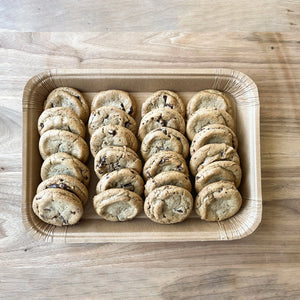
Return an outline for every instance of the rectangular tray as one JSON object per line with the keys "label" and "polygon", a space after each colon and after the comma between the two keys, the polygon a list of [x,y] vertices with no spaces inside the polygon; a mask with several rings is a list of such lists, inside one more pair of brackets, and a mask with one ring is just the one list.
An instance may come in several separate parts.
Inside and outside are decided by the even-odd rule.
{"label": "rectangular tray", "polygon": [[[104,242],[151,242],[184,241],[232,240],[242,238],[252,233],[258,226],[261,220],[262,210],[259,113],[259,100],[257,86],[248,76],[240,72],[228,69],[183,69],[167,70],[156,69],[142,70],[50,70],[37,75],[30,79],[24,89],[23,100],[23,170],[22,209],[23,223],[27,231],[31,233],[37,239],[54,242],[76,243],[87,242],[99,243]],[[93,157],[89,158],[88,164],[91,171],[91,183],[89,187],[90,198],[81,221],[75,226],[57,227],[46,224],[37,218],[34,214],[31,207],[33,198],[40,180],[40,169],[42,162],[38,148],[39,135],[37,129],[37,120],[43,109],[43,103],[48,94],[54,89],[61,86],[68,86],[81,90],[90,103],[94,94],[102,90],[117,89],[125,90],[131,93],[137,102],[138,114],[136,120],[140,122],[140,109],[143,102],[152,92],[162,89],[172,90],[178,93],[186,103],[194,93],[204,89],[216,89],[227,92],[232,98],[235,104],[235,115],[240,157],[243,176],[240,190],[243,200],[242,208],[236,215],[229,219],[221,222],[202,222],[194,212],[184,223],[170,225],[162,225],[151,222],[143,213],[132,221],[115,223],[106,221],[97,216],[92,207],[92,199],[95,193],[95,187],[97,180],[93,170]]]}

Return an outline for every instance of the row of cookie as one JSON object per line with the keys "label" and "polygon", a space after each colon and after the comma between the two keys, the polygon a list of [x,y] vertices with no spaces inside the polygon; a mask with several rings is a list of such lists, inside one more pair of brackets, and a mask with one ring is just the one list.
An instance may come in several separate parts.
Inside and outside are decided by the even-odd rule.
{"label": "row of cookie", "polygon": [[186,159],[189,152],[189,145],[185,135],[185,106],[182,100],[176,93],[165,90],[155,92],[145,101],[142,107],[142,118],[138,133],[139,138],[141,141],[141,154],[145,162],[143,173],[144,179],[147,181],[145,187],[145,197],[144,210],[147,217],[154,222],[162,224],[171,224],[181,222],[186,219],[192,210],[193,204],[193,199],[191,193],[191,183],[188,176],[189,172],[186,163]]}
{"label": "row of cookie", "polygon": [[136,122],[133,117],[136,112],[136,105],[134,100],[127,92],[116,90],[109,90],[98,93],[94,98],[91,107],[91,114],[88,123],[88,129],[91,136],[90,143],[91,152],[94,157],[94,169],[99,181],[96,188],[96,194],[93,199],[94,208],[97,214],[106,220],[111,221],[125,221],[133,219],[136,215],[142,211],[143,203],[141,196],[143,192],[144,183],[142,178],[139,174],[142,168],[142,164],[136,153],[138,145],[135,135],[137,128]]}
{"label": "row of cookie", "polygon": [[84,163],[88,159],[89,153],[88,147],[84,139],[85,135],[85,123],[89,115],[89,109],[86,101],[81,93],[73,88],[63,87],[54,90],[49,94],[44,104],[44,110],[38,120],[38,129],[40,136],[39,145],[39,149],[41,156],[44,160],[41,169],[41,175],[42,181],[37,189],[37,193],[33,200],[32,206],[35,214],[46,223],[59,226],[76,224],[83,215],[83,207],[88,200],[88,191],[87,186],[90,179],[90,173],[88,168]]}
{"label": "row of cookie", "polygon": [[188,115],[187,128],[187,132],[188,138],[192,141],[190,149],[191,158],[190,163],[190,170],[195,179],[195,187],[197,194],[195,202],[195,211],[203,220],[212,221],[220,221],[228,218],[235,214],[239,209],[241,205],[241,197],[238,189],[241,179],[241,174],[240,161],[237,152],[238,141],[235,132],[235,123],[233,117],[233,106],[231,101],[227,95],[219,91],[213,90],[204,90],[194,95],[189,102],[187,108]]}

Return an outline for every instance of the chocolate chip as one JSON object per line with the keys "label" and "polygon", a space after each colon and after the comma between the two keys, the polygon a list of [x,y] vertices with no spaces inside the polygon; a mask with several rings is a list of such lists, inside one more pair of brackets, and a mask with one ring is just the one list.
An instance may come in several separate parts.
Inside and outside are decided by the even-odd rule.
{"label": "chocolate chip", "polygon": [[75,215],[77,213],[73,211],[70,211],[72,212],[70,213]]}
{"label": "chocolate chip", "polygon": [[173,109],[173,105],[171,104],[167,104],[164,106],[171,107],[169,108]]}
{"label": "chocolate chip", "polygon": [[128,190],[133,191],[134,189],[134,185],[133,187],[132,183],[126,183],[128,184],[124,184],[123,187],[124,188]]}
{"label": "chocolate chip", "polygon": [[122,102],[120,105],[122,110],[125,111],[125,108]]}
{"label": "chocolate chip", "polygon": [[117,132],[115,131],[117,130],[109,130],[108,133],[114,136],[115,136]]}
{"label": "chocolate chip", "polygon": [[146,171],[146,174],[148,178],[151,178],[151,175],[149,171]]}
{"label": "chocolate chip", "polygon": [[179,209],[175,211],[178,211],[176,212],[182,213],[184,212],[180,209]]}
{"label": "chocolate chip", "polygon": [[60,215],[59,219],[64,223],[62,224],[68,224],[68,222],[64,217]]}
{"label": "chocolate chip", "polygon": [[133,107],[131,106],[128,113],[131,115],[133,112]]}
{"label": "chocolate chip", "polygon": [[166,104],[166,102],[168,97],[165,95],[163,95],[163,98]]}
{"label": "chocolate chip", "polygon": [[44,127],[44,123],[40,123],[40,127],[43,128]]}
{"label": "chocolate chip", "polygon": [[164,158],[162,158],[159,163],[159,165],[161,165],[165,163],[166,161],[166,159]]}
{"label": "chocolate chip", "polygon": [[169,135],[168,134],[166,129],[163,129],[162,131],[165,135]]}
{"label": "chocolate chip", "polygon": [[126,121],[124,125],[125,125],[126,128],[129,128],[131,124],[130,121]]}
{"label": "chocolate chip", "polygon": [[181,171],[183,169],[181,163],[178,167],[177,165],[177,169]]}
{"label": "chocolate chip", "polygon": [[163,119],[161,115],[157,118],[157,122],[159,122],[162,126],[166,126],[167,124],[168,123],[164,120]]}
{"label": "chocolate chip", "polygon": [[180,141],[180,137],[176,137],[176,139]]}
{"label": "chocolate chip", "polygon": [[45,208],[44,211],[51,212],[51,209],[47,208]]}
{"label": "chocolate chip", "polygon": [[74,96],[79,100],[81,100],[80,96]]}
{"label": "chocolate chip", "polygon": [[106,156],[102,156],[104,157],[100,157],[99,163],[97,165],[98,169],[99,168],[103,167],[101,166],[104,165],[106,160]]}

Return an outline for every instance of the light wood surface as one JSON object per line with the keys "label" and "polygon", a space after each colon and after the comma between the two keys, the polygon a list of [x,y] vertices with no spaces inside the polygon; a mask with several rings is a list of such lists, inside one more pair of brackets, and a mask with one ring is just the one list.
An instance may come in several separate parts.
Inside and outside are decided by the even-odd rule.
{"label": "light wood surface", "polygon": [[[5,299],[38,297],[120,299],[176,299],[180,298],[245,299],[287,299],[300,299],[300,278],[300,123],[300,33],[174,33],[84,33],[80,34],[48,33],[0,33],[0,85],[1,89],[0,100],[0,266],[0,295]],[[21,154],[22,150],[21,127],[22,110],[21,103],[23,87],[30,77],[46,69],[57,68],[196,68],[222,67],[236,69],[249,75],[258,85],[261,104],[261,133],[263,212],[262,222],[257,231],[245,239],[227,242],[148,243],[55,245],[35,241],[23,228],[21,217]]]}

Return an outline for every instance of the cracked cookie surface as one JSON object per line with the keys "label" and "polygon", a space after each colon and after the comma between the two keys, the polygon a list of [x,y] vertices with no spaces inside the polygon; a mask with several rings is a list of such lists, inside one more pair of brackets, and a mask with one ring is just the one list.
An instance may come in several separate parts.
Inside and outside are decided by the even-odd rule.
{"label": "cracked cookie surface", "polygon": [[78,180],[82,182],[87,186],[90,180],[90,172],[87,166],[79,160],[69,154],[65,153],[55,153],[47,158],[43,163],[41,169],[41,177],[43,181],[47,179],[56,175],[68,175],[78,179]]}
{"label": "cracked cookie surface", "polygon": [[184,103],[180,97],[179,96],[179,95],[174,92],[167,90],[159,90],[154,93],[146,99],[142,106],[142,117],[143,117],[148,113],[153,110],[159,108],[167,107],[174,110],[178,111],[182,116],[183,117],[185,117],[185,107]]}
{"label": "cracked cookie surface", "polygon": [[98,108],[104,106],[111,106],[116,107],[124,111],[130,115],[130,116],[135,117],[136,113],[136,105],[135,101],[132,96],[128,93],[124,91],[118,90],[109,90],[105,91],[102,91],[97,94],[93,99],[91,106],[91,111],[95,111]]}
{"label": "cracked cookie surface", "polygon": [[101,127],[94,132],[90,140],[90,149],[93,156],[95,157],[98,152],[102,149],[109,146],[125,146],[137,151],[138,145],[137,139],[133,133],[128,129],[122,126],[116,125],[108,125]]}
{"label": "cracked cookie surface", "polygon": [[183,134],[185,133],[185,123],[184,118],[175,110],[167,107],[165,108],[161,108],[155,109],[146,114],[142,119],[140,123],[138,134],[140,141],[142,141],[146,135],[148,133],[158,128],[165,127],[171,128],[176,130]]}
{"label": "cracked cookie surface", "polygon": [[93,197],[93,202],[94,208],[97,214],[106,220],[111,221],[127,221],[131,220],[137,216],[141,212],[143,208],[143,201],[141,197],[137,194],[131,191],[123,189],[113,188],[102,192]]}
{"label": "cracked cookie surface", "polygon": [[185,189],[180,187],[168,185],[166,186],[162,186],[155,189],[146,197],[144,205],[144,209],[145,213],[149,219],[157,223],[164,224],[171,224],[178,223],[184,221],[188,217],[192,210],[193,206],[193,198],[191,194]]}
{"label": "cracked cookie surface", "polygon": [[94,163],[94,169],[96,174],[99,179],[105,174],[113,171],[122,169],[126,168],[133,169],[139,173],[141,172],[142,168],[142,163],[137,154],[131,149],[127,147],[120,147],[113,146],[104,148],[98,152],[95,158]]}
{"label": "cracked cookie surface", "polygon": [[103,106],[91,112],[88,123],[88,128],[90,136],[99,128],[103,126],[110,125],[119,125],[124,127],[130,130],[135,134],[137,130],[137,125],[135,120],[128,114],[124,111],[116,107],[110,106]]}
{"label": "cracked cookie surface", "polygon": [[78,135],[68,131],[60,130],[53,129],[46,132],[40,137],[39,144],[39,150],[41,155],[44,160],[49,156],[55,153],[61,152],[70,154],[80,160],[86,162],[89,155],[89,151],[88,146],[84,139]]}
{"label": "cracked cookie surface", "polygon": [[54,188],[48,188],[50,189],[43,190],[34,196],[32,207],[34,212],[40,219],[49,224],[56,225],[56,226],[73,225],[79,221],[83,214],[83,209],[82,204],[79,198],[72,193],[62,189]]}
{"label": "cracked cookie surface", "polygon": [[38,129],[40,136],[44,133],[49,130],[56,129],[68,131],[80,135],[83,139],[85,136],[85,126],[82,120],[70,109],[62,107],[53,108],[47,109],[43,111],[38,120]]}
{"label": "cracked cookie surface", "polygon": [[209,221],[221,221],[226,219],[232,216],[238,212],[240,208],[242,203],[242,199],[240,193],[236,188],[233,182],[224,181],[220,181],[208,185],[202,189],[195,199],[195,210],[198,215],[204,220]]}

